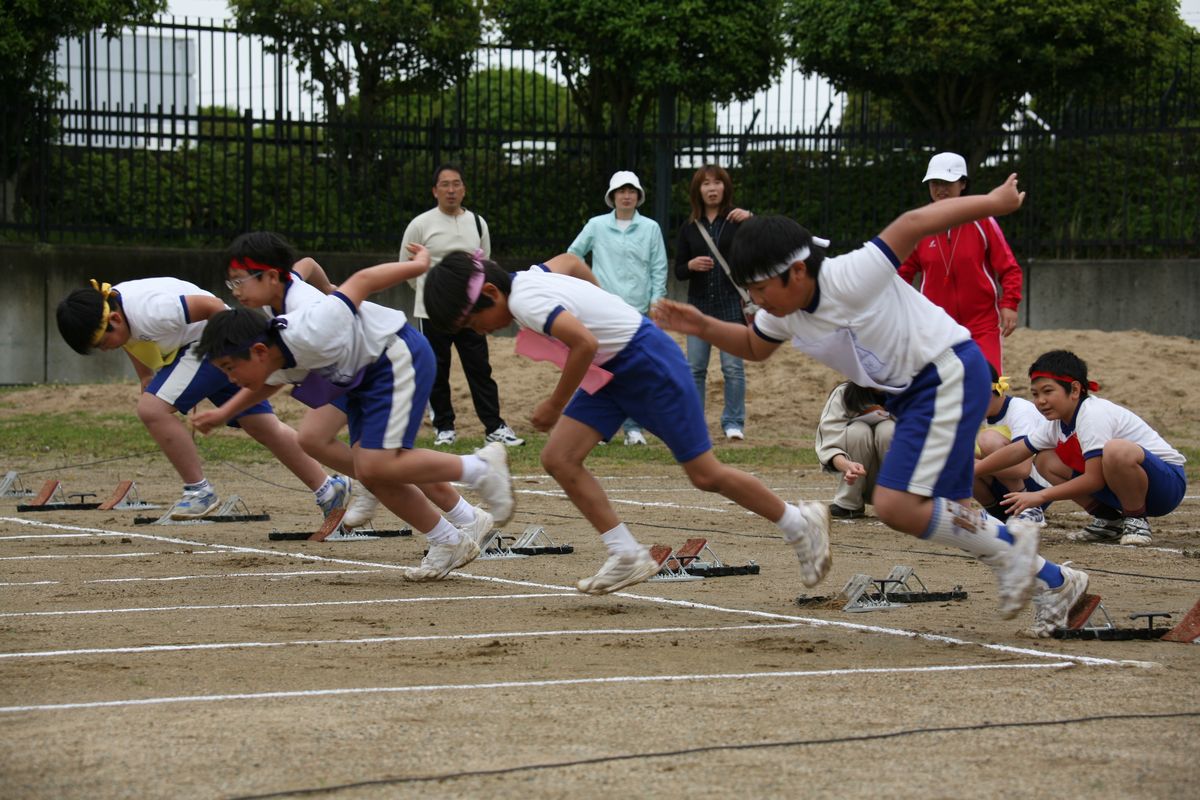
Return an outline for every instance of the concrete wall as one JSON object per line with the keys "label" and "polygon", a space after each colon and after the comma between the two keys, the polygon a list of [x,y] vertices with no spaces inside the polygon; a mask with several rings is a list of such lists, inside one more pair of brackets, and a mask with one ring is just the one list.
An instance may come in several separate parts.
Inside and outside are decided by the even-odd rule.
{"label": "concrete wall", "polygon": [[[90,277],[112,282],[167,274],[192,282],[234,304],[224,282],[223,258],[220,250],[81,246],[0,246],[0,384],[56,382],[72,383],[127,379],[134,374],[126,356],[116,353],[76,354],[61,341],[55,321],[56,303],[71,290],[86,285]],[[1021,308],[1021,324],[1036,329],[1144,330],[1152,333],[1200,338],[1200,259],[1165,261],[1042,261],[1026,265],[1025,298]],[[335,283],[361,267],[395,258],[395,253],[314,254]],[[411,288],[402,285],[378,296],[381,302],[411,313],[413,298]],[[672,279],[671,296],[683,297],[687,292]]]}

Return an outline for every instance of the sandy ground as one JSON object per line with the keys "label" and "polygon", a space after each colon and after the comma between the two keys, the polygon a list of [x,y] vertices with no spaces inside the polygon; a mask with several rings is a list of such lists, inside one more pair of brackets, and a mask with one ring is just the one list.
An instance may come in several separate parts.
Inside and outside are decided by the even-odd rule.
{"label": "sandy ground", "polygon": [[[298,486],[268,486],[256,469],[214,465],[210,477],[272,516],[268,523],[135,526],[136,511],[16,512],[16,499],[0,500],[0,781],[6,797],[486,796],[508,798],[616,795],[669,797],[898,795],[1192,797],[1200,774],[1193,752],[1200,721],[1195,684],[1200,648],[1154,641],[1088,642],[1029,639],[1030,609],[1013,621],[997,617],[991,572],[955,552],[896,535],[871,518],[834,524],[832,573],[815,591],[800,585],[792,555],[768,524],[690,486],[675,467],[645,465],[616,469],[602,479],[640,540],[674,546],[703,535],[726,564],[760,564],[760,575],[643,585],[617,596],[592,599],[570,588],[603,560],[599,540],[547,476],[517,475],[518,511],[509,532],[538,524],[574,554],[476,562],[442,583],[404,582],[401,567],[419,562],[423,543],[410,537],[336,543],[269,542],[270,530],[304,530],[317,524],[315,508]],[[1199,506],[1194,490],[1178,512],[1156,523],[1153,548],[1073,544],[1065,535],[1086,521],[1081,513],[1056,504],[1043,533],[1043,554],[1085,569],[1117,625],[1128,627],[1132,611],[1167,611],[1179,618],[1200,597]],[[1135,334],[1021,331],[1011,340],[1009,363],[1025,365],[1044,348],[1071,346],[1088,359],[1107,396],[1134,408],[1174,442],[1194,447],[1200,436],[1184,401],[1196,397],[1200,342]],[[832,374],[791,353],[748,369],[750,441],[807,444]],[[968,599],[858,614],[794,603],[798,593],[834,593],[856,572],[882,578],[896,564],[910,565],[934,592],[962,586]],[[99,490],[132,477],[146,500],[170,502],[179,489],[162,458],[148,456],[55,474],[69,486]],[[494,360],[507,409],[527,408],[554,379],[549,367],[516,361],[501,342]],[[831,498],[833,479],[810,467],[755,471],[786,497]],[[115,396],[111,388],[48,388],[21,393],[24,402],[93,408]],[[465,395],[459,401],[463,433],[475,432]],[[508,410],[509,421],[519,429],[523,411]],[[379,527],[400,526],[384,514]]]}

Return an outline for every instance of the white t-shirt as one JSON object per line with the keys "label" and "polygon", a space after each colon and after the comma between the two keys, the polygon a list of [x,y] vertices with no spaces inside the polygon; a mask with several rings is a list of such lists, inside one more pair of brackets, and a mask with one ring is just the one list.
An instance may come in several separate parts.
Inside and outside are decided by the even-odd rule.
{"label": "white t-shirt", "polygon": [[1050,421],[1027,438],[1027,446],[1036,451],[1055,450],[1064,462],[1077,472],[1084,472],[1084,461],[1101,455],[1105,444],[1112,439],[1123,439],[1135,443],[1169,464],[1183,465],[1186,459],[1145,422],[1130,410],[1095,395],[1089,395],[1080,402],[1072,422],[1065,424],[1060,420]]}
{"label": "white t-shirt", "polygon": [[619,297],[581,279],[546,271],[544,267],[535,266],[513,275],[511,292],[508,298],[508,308],[519,326],[549,335],[554,320],[563,309],[578,319],[585,328],[597,338],[598,349],[592,363],[602,365],[622,350],[632,339],[645,319],[641,314]]}
{"label": "white t-shirt", "polygon": [[996,429],[1011,441],[1026,439],[1037,430],[1052,424],[1037,409],[1032,402],[1021,397],[1009,396],[1005,400],[999,414],[993,417],[986,417],[980,430]]}
{"label": "white t-shirt", "polygon": [[272,385],[299,382],[307,371],[313,371],[332,383],[342,386],[349,384],[359,371],[373,362],[379,357],[406,322],[403,312],[368,302],[356,309],[353,303],[338,291],[276,318],[283,323],[278,330],[285,352],[285,368],[272,374],[266,381]]}
{"label": "white t-shirt", "polygon": [[188,295],[216,296],[191,283],[170,277],[162,277],[126,281],[115,285],[113,289],[119,293],[125,318],[129,326],[131,342],[153,342],[165,357],[182,347],[200,339],[207,320],[194,321],[190,319],[185,300]]}
{"label": "white t-shirt", "polygon": [[288,313],[311,303],[317,302],[327,296],[318,289],[305,281],[300,274],[293,271],[291,275],[291,280],[284,284],[284,295],[281,309],[276,309],[270,305],[261,307],[262,311],[270,318]]}
{"label": "white t-shirt", "polygon": [[[436,206],[414,218],[406,228],[399,251],[399,261],[406,261],[412,258],[407,246],[412,242],[425,246],[430,253],[431,267],[438,265],[444,256],[456,250],[472,252],[476,249],[481,249],[486,257],[490,257],[491,250],[489,229],[485,220],[465,208],[455,216],[448,215]],[[415,291],[414,318],[427,319],[423,297],[426,273],[408,281]]]}
{"label": "white t-shirt", "polygon": [[947,349],[971,338],[968,330],[902,280],[895,271],[900,262],[882,240],[876,238],[851,253],[824,260],[818,273],[816,293],[809,307],[778,318],[760,309],[754,320],[754,330],[768,341],[781,342],[791,339],[794,346],[858,384],[895,394],[905,391],[917,373]]}

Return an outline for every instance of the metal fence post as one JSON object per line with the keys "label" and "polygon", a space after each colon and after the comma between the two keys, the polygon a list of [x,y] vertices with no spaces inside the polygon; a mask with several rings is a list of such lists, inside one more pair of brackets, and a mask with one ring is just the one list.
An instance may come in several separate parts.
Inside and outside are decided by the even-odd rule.
{"label": "metal fence post", "polygon": [[676,92],[672,87],[662,86],[659,91],[655,168],[655,184],[654,215],[662,230],[665,239],[670,228],[671,180],[674,158],[673,135],[675,124]]}
{"label": "metal fence post", "polygon": [[251,109],[246,109],[243,114],[243,186],[242,209],[242,232],[252,231],[253,213],[253,202],[252,195],[254,170],[253,169],[253,121]]}

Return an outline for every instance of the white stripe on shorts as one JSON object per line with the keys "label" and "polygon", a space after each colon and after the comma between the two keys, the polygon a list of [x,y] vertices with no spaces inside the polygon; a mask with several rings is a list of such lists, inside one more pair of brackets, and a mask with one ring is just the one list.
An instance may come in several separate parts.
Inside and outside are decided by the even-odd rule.
{"label": "white stripe on shorts", "polygon": [[924,446],[910,478],[909,491],[924,496],[932,496],[933,489],[942,473],[955,442],[962,414],[965,371],[957,353],[951,348],[936,357],[932,362],[938,373],[940,384],[936,397],[933,416],[930,421]]}
{"label": "white stripe on shorts", "polygon": [[383,449],[401,449],[409,425],[416,385],[412,354],[404,340],[396,335],[384,353],[392,365],[393,379],[393,391],[391,407],[382,445]]}
{"label": "white stripe on shorts", "polygon": [[196,354],[197,347],[189,347],[187,351],[178,357],[171,373],[158,389],[155,396],[173,406],[176,402],[187,390],[195,378],[202,365],[202,361]]}

